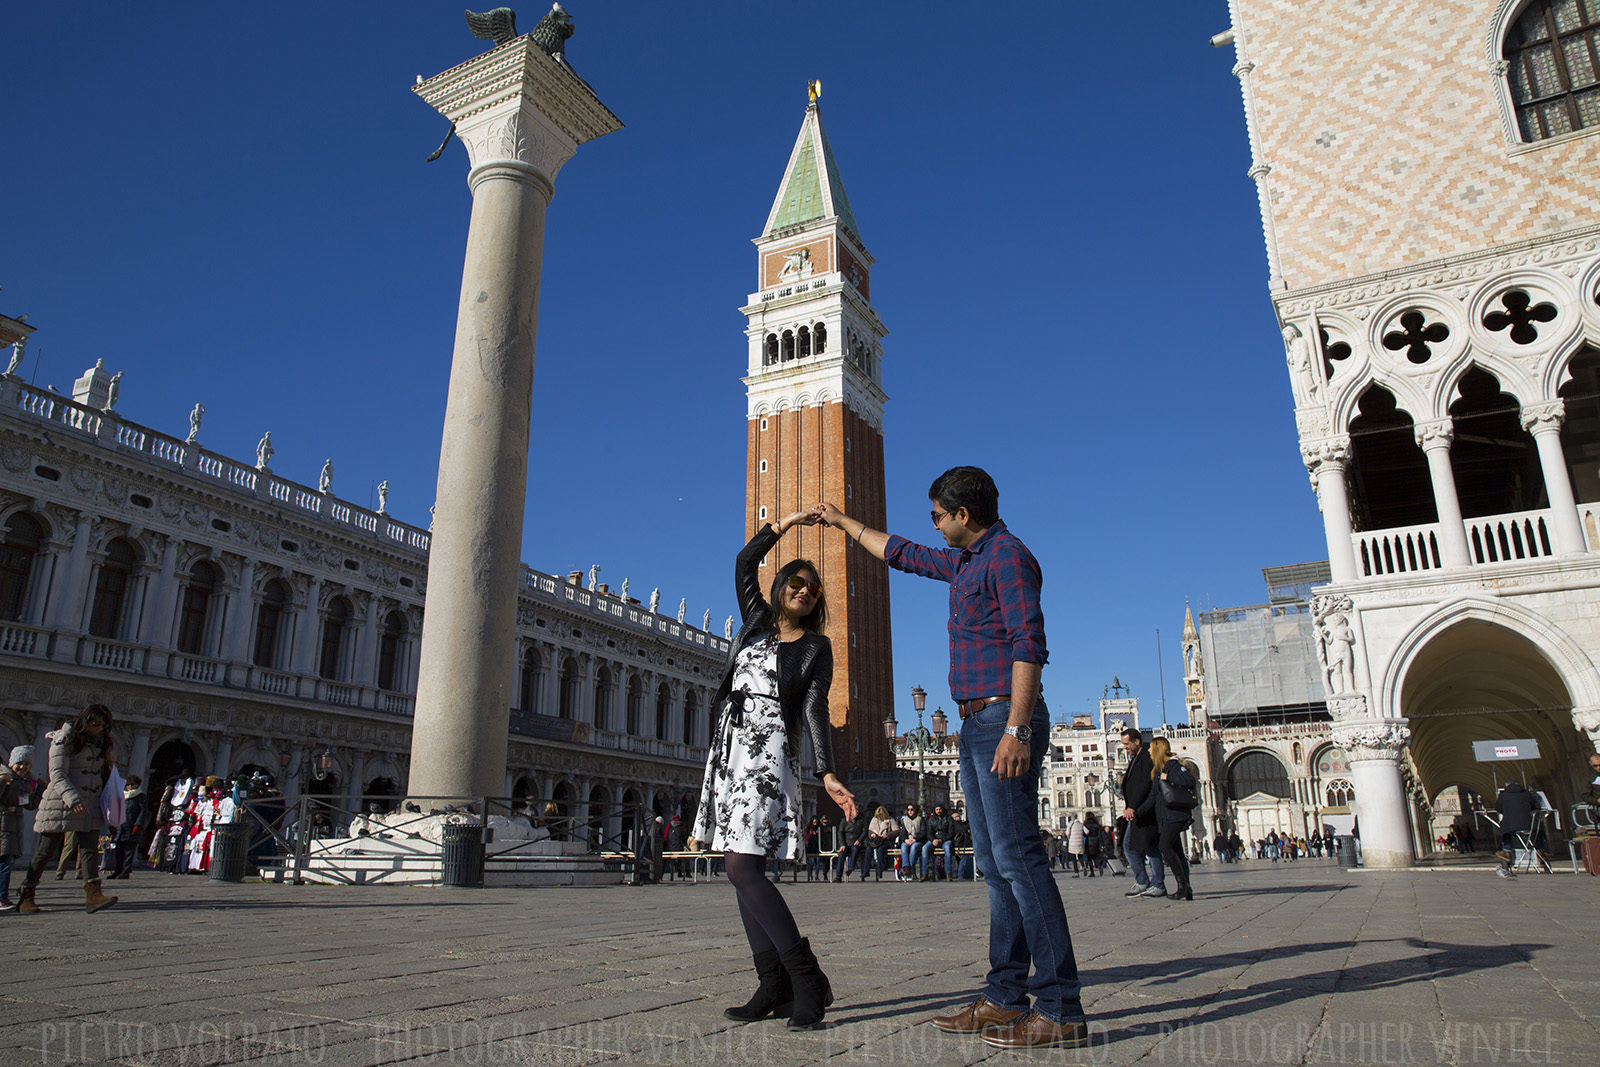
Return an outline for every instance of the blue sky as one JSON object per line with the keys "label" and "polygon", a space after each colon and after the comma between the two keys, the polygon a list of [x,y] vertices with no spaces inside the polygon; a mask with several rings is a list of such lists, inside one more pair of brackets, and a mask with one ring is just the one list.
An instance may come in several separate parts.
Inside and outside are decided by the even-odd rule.
{"label": "blue sky", "polygon": [[[754,249],[804,113],[806,80],[823,80],[823,119],[875,270],[873,299],[885,322],[886,449],[890,526],[928,538],[926,485],[947,466],[976,462],[996,475],[1004,518],[1042,560],[1051,661],[1044,684],[1056,716],[1087,711],[1117,674],[1156,720],[1164,676],[1169,719],[1183,716],[1179,640],[1186,596],[1199,608],[1263,601],[1261,566],[1326,557],[1318,514],[1296,446],[1288,381],[1273,319],[1233,53],[1206,43],[1228,24],[1223,0],[1159,4],[1163,15],[1120,30],[1063,1],[976,9],[969,4],[666,4],[574,1],[570,60],[627,128],[584,147],[559,176],[546,237],[524,560],[549,573],[602,564],[602,579],[721,620],[732,611],[731,558],[741,543],[745,452],[743,300],[756,286]],[[313,484],[324,458],[334,458],[337,493],[362,503],[387,478],[396,517],[425,525],[433,494],[469,202],[463,149],[424,165],[447,127],[410,86],[479,52],[454,3],[227,5],[197,19],[194,5],[10,2],[0,20],[11,47],[0,73],[1,174],[0,310],[36,325],[27,372],[63,390],[98,357],[124,376],[119,412],[179,435],[196,400],[207,406],[203,444],[243,458],[271,428],[278,474]],[[905,726],[913,683],[947,705],[943,587],[898,574],[892,580],[896,689]],[[519,9],[520,29],[532,28],[543,8]]]}

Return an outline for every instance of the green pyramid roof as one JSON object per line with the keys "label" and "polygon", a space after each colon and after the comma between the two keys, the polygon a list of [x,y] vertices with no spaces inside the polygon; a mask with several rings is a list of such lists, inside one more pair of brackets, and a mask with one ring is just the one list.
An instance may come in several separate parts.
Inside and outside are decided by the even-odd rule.
{"label": "green pyramid roof", "polygon": [[767,233],[836,215],[844,227],[859,240],[859,232],[833,154],[821,125],[819,111],[814,106],[809,108],[794,150],[788,172],[768,220]]}

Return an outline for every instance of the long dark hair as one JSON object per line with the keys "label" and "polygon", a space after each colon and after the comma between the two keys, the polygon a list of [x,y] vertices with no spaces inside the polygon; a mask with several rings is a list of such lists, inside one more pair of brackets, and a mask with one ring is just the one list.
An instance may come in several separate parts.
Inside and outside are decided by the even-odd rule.
{"label": "long dark hair", "polygon": [[[820,570],[809,560],[797,558],[779,568],[769,589],[769,602],[775,614],[782,613],[787,614],[783,607],[788,579],[803,570],[809,570],[821,584]],[[826,599],[819,593],[812,611],[800,618],[792,620],[800,628],[817,633],[825,627],[827,616]]]}
{"label": "long dark hair", "polygon": [[111,744],[110,737],[114,722],[110,709],[103,704],[96,703],[88,705],[70,724],[72,737],[71,752],[76,753],[82,750],[89,742],[87,727],[90,720],[98,718],[102,723],[102,731],[97,743],[99,748],[103,750]]}

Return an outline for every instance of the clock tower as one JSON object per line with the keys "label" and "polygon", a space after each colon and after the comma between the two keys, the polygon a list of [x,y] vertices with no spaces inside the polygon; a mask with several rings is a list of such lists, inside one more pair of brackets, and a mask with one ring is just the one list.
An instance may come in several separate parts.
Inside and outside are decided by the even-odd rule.
{"label": "clock tower", "polygon": [[[761,237],[756,238],[758,285],[742,312],[748,317],[746,533],[827,499],[877,529],[887,528],[883,446],[882,340],[887,331],[870,302],[872,258],[865,248],[823,128],[813,82],[811,100]],[[835,668],[829,703],[836,765],[847,784],[853,771],[890,772],[895,765],[882,723],[893,712],[893,681],[887,567],[853,542],[824,526],[793,528],[761,565],[764,590],[780,565],[795,556],[811,559],[821,568]]]}

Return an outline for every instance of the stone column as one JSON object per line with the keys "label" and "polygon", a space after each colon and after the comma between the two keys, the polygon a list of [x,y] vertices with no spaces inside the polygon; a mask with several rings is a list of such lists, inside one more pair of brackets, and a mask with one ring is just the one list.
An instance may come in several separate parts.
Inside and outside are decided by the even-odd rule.
{"label": "stone column", "polygon": [[366,615],[357,641],[351,678],[357,686],[372,687],[376,685],[377,649],[381,601],[378,594],[374,593],[367,596]]}
{"label": "stone column", "polygon": [[[125,778],[130,774],[137,774],[143,779],[148,793],[156,785],[148,780],[150,745],[152,734],[152,728],[140,726],[135,728],[130,751],[123,772]],[[159,801],[159,794],[154,798]]]}
{"label": "stone column", "polygon": [[162,550],[156,582],[147,600],[149,607],[146,617],[146,624],[139,638],[140,642],[155,648],[170,648],[172,623],[176,602],[176,560],[178,548],[178,540],[168,537]]}
{"label": "stone column", "polygon": [[211,773],[226,780],[231,775],[231,767],[233,740],[231,736],[225,733],[220,736],[216,744],[216,752],[213,765],[214,769]]}
{"label": "stone column", "polygon": [[511,667],[513,656],[532,400],[531,396],[544,222],[556,175],[579,145],[622,126],[577,77],[523,35],[417,86],[416,93],[453,122],[470,159],[469,185],[473,194],[442,443],[428,579],[409,789],[414,795],[465,796],[498,794],[506,767]]}
{"label": "stone column", "polygon": [[1445,568],[1462,568],[1470,566],[1471,559],[1450,457],[1450,449],[1453,442],[1453,424],[1451,418],[1417,424],[1414,428],[1415,436],[1427,459],[1440,531],[1441,562]]}
{"label": "stone column", "polygon": [[1412,866],[1414,859],[1410,814],[1401,772],[1401,753],[1411,737],[1406,719],[1392,718],[1337,724],[1333,733],[1334,742],[1346,751],[1351,760],[1351,778],[1356,794],[1354,806],[1360,823],[1363,866],[1375,868],[1399,868]]}
{"label": "stone column", "polygon": [[254,611],[253,589],[255,561],[247,557],[242,563],[238,585],[230,593],[226,608],[221,656],[225,662],[231,685],[242,686],[246,683],[251,661],[250,637],[253,629]]}
{"label": "stone column", "polygon": [[1336,583],[1354,581],[1359,577],[1352,541],[1352,529],[1345,475],[1349,452],[1348,434],[1302,442],[1302,456],[1316,484],[1325,527],[1332,581]]}
{"label": "stone column", "polygon": [[317,673],[317,660],[320,613],[320,592],[322,581],[320,577],[313,575],[308,578],[303,605],[298,610],[295,650],[291,663],[291,670],[303,676],[315,677]]}
{"label": "stone column", "polygon": [[82,617],[92,598],[92,589],[86,589],[87,560],[95,519],[88,512],[79,512],[72,544],[64,570],[51,592],[46,625],[57,630],[77,630]]}
{"label": "stone column", "polygon": [[1560,438],[1560,432],[1564,417],[1564,401],[1556,400],[1539,404],[1523,405],[1521,415],[1523,425],[1533,437],[1537,447],[1551,513],[1551,529],[1555,552],[1561,556],[1587,552],[1585,536],[1576,508],[1576,503]]}

